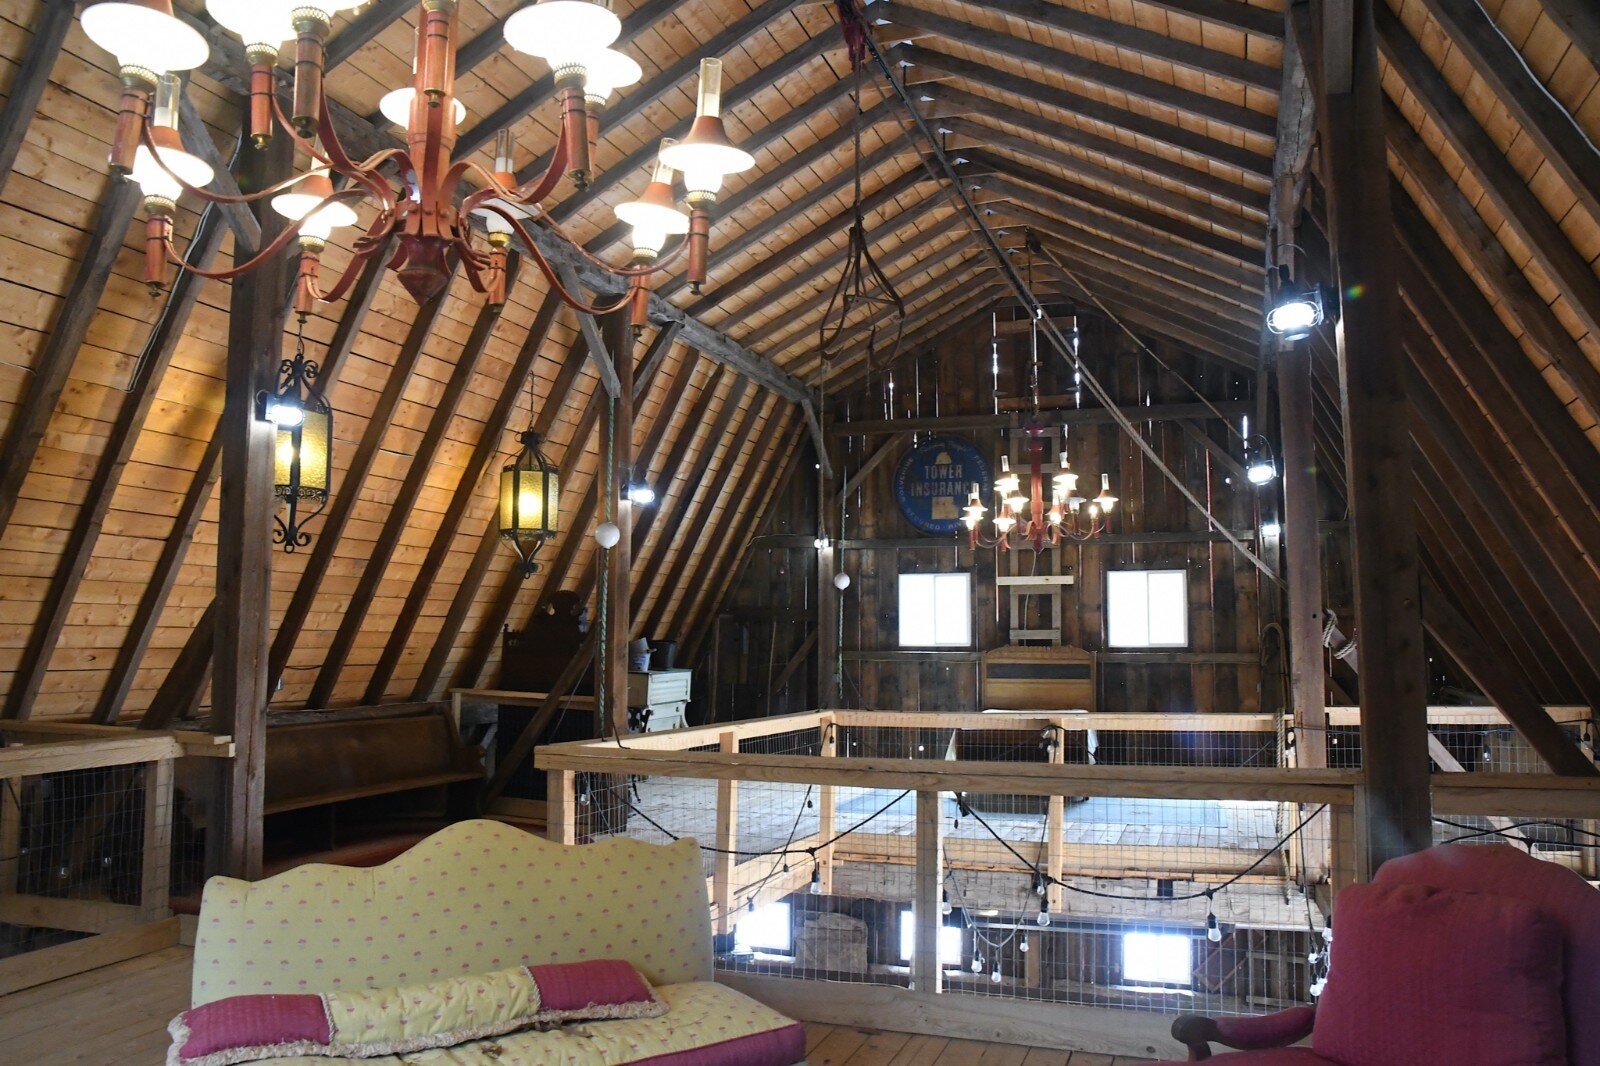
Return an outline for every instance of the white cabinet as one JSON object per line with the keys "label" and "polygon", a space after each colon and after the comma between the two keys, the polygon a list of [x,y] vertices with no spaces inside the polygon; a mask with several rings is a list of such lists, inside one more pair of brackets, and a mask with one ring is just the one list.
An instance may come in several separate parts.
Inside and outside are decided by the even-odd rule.
{"label": "white cabinet", "polygon": [[685,727],[686,706],[690,698],[691,671],[687,670],[629,672],[628,703],[632,709],[647,709],[651,712],[645,727],[647,731],[663,731]]}

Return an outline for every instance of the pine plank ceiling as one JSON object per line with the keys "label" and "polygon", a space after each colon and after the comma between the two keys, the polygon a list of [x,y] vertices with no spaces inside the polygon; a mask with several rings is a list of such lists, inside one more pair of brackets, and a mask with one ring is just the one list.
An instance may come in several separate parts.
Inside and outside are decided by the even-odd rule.
{"label": "pine plank ceiling", "polygon": [[[1523,635],[1499,645],[1543,698],[1600,700],[1600,281],[1599,28],[1583,0],[1390,0],[1378,12],[1414,380],[1434,398],[1418,406],[1421,509],[1433,572],[1461,607],[1516,619]],[[134,198],[104,173],[116,74],[61,0],[19,0],[1,14],[0,309],[10,341],[0,372],[6,450],[0,456],[0,685],[7,715],[179,716],[204,702],[214,580],[217,448],[228,286],[203,282],[151,300],[140,281]],[[599,386],[576,322],[525,269],[497,321],[460,278],[437,306],[419,310],[388,275],[311,318],[307,342],[334,370],[336,496],[307,550],[273,557],[274,671],[283,707],[423,698],[492,677],[502,624],[519,625],[564,588],[588,597],[594,588]],[[992,225],[1034,232],[1121,318],[1196,354],[1246,368],[1256,364],[1287,21],[1282,0],[876,0],[867,13]],[[864,338],[829,366],[817,354],[816,329],[843,255],[850,216],[852,81],[832,4],[781,0],[618,0],[626,50],[644,66],[644,82],[613,100],[589,191],[564,191],[554,217],[597,253],[624,253],[610,207],[641,189],[656,140],[691,117],[697,59],[718,54],[728,63],[730,127],[759,163],[725,190],[705,294],[669,279],[660,295],[799,383],[835,391],[863,380]],[[635,536],[635,620],[640,633],[694,632],[714,611],[733,561],[807,439],[801,408],[668,326],[644,338],[634,445],[663,505]],[[937,180],[901,106],[872,78],[862,101],[865,205],[880,259],[908,295],[911,349],[1006,297],[1002,280]],[[468,110],[461,145],[483,152],[499,125],[511,125],[527,162],[554,144],[556,112],[542,65],[503,46],[497,28],[516,0],[462,0],[459,95]],[[534,416],[562,467],[564,532],[533,579],[520,582],[494,537],[491,476]],[[394,136],[376,113],[379,96],[409,76],[414,5],[378,0],[335,23],[327,91],[371,137]],[[239,100],[221,49],[189,85],[190,100],[225,157],[238,136]],[[1339,492],[1340,425],[1329,335],[1319,335],[1319,439],[1330,490]],[[225,260],[233,240],[226,217],[203,220],[190,203],[178,218],[179,243]],[[1316,225],[1301,227],[1308,268],[1326,269]],[[348,256],[335,242],[325,258],[335,272]]]}

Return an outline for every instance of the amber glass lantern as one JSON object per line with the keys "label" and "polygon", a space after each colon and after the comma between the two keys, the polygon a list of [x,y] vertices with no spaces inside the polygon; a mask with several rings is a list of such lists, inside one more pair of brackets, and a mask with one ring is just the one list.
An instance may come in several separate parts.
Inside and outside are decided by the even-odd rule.
{"label": "amber glass lantern", "polygon": [[315,383],[320,371],[318,363],[306,359],[303,348],[281,365],[279,389],[264,398],[263,416],[276,425],[274,494],[286,504],[275,520],[274,541],[291,553],[311,542],[303,525],[323,511],[329,501],[333,412]]}
{"label": "amber glass lantern", "polygon": [[520,434],[521,450],[512,462],[502,469],[499,494],[499,532],[519,558],[524,578],[537,572],[536,554],[544,544],[558,532],[559,478],[557,470],[540,451],[541,436],[530,429]]}

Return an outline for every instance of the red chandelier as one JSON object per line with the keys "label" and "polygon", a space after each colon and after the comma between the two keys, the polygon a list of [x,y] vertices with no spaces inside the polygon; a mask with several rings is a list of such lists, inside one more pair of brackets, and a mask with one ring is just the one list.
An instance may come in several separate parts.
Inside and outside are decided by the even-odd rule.
{"label": "red chandelier", "polygon": [[1066,450],[1060,452],[1058,470],[1051,480],[1051,501],[1048,511],[1045,506],[1043,463],[1043,427],[1035,421],[1027,426],[1031,474],[1029,495],[1022,494],[1020,478],[1010,470],[1009,457],[1002,457],[1002,473],[995,483],[996,514],[992,522],[995,536],[986,539],[979,531],[987,509],[982,505],[980,485],[974,484],[962,520],[969,530],[969,546],[1041,551],[1064,540],[1088,541],[1107,530],[1107,518],[1119,499],[1110,493],[1108,474],[1101,474],[1101,492],[1091,500],[1077,495],[1078,475],[1072,471]]}
{"label": "red chandelier", "polygon": [[[639,199],[618,205],[616,215],[632,227],[633,259],[621,267],[602,262],[564,232],[541,206],[566,174],[580,190],[587,185],[600,111],[612,91],[640,79],[639,65],[610,46],[620,34],[621,22],[606,4],[587,0],[540,0],[512,14],[503,25],[507,44],[550,64],[561,111],[560,136],[545,173],[524,183],[516,179],[512,135],[501,129],[495,141],[493,169],[451,156],[465,110],[455,98],[457,0],[421,0],[412,83],[384,98],[384,113],[405,119],[407,145],[353,160],[339,141],[322,87],[324,46],[334,13],[360,6],[361,0],[207,0],[212,18],[242,38],[250,64],[249,130],[257,148],[266,145],[278,127],[297,137],[313,159],[307,172],[247,196],[209,192],[212,169],[184,148],[178,130],[180,83],[174,72],[197,68],[209,55],[204,37],[172,13],[171,0],[102,0],[87,7],[81,21],[89,37],[118,58],[123,90],[110,167],[141,185],[147,218],[146,281],[157,290],[170,263],[209,278],[232,279],[261,266],[295,240],[301,252],[295,308],[304,316],[316,301],[338,300],[366,263],[396,239],[389,265],[419,303],[435,296],[449,283],[451,259],[458,259],[472,286],[496,305],[505,302],[506,254],[516,236],[564,302],[581,311],[599,315],[629,305],[635,329],[644,327],[651,279],[687,250],[689,283],[696,293],[706,278],[711,210],[725,176],[752,167],[755,159],[729,141],[720,113],[721,61],[709,58],[701,63],[697,115],[687,139],[663,141],[651,182]],[[213,204],[270,200],[292,224],[252,259],[229,270],[203,271],[183,262],[173,245],[173,213],[185,191]],[[566,286],[531,235],[529,226],[542,228],[627,284],[627,291],[612,304],[592,304]],[[372,223],[354,240],[352,260],[340,277],[325,288],[319,276],[321,252],[334,229],[357,224],[356,204],[371,200],[378,208]],[[284,115],[274,90],[279,46],[294,40],[292,115]],[[684,173],[686,211],[674,195],[674,170]],[[485,232],[481,245],[470,223],[475,215]],[[667,238],[685,236],[664,256]]]}

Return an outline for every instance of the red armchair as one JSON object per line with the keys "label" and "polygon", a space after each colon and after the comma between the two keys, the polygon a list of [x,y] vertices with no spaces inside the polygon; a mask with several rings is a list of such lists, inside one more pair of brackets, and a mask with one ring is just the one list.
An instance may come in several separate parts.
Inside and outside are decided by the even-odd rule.
{"label": "red armchair", "polygon": [[[1181,1016],[1173,1023],[1173,1036],[1188,1047],[1190,1062],[1212,1059],[1212,1043],[1237,1050],[1212,1060],[1230,1066],[1385,1066],[1415,1063],[1514,1063],[1544,1066],[1600,1066],[1600,893],[1567,868],[1531,858],[1511,845],[1444,845],[1385,864],[1371,885],[1347,888],[1338,900],[1332,969],[1318,1009],[1303,1006],[1260,1017]],[[1310,1037],[1312,1046],[1290,1047]]]}

